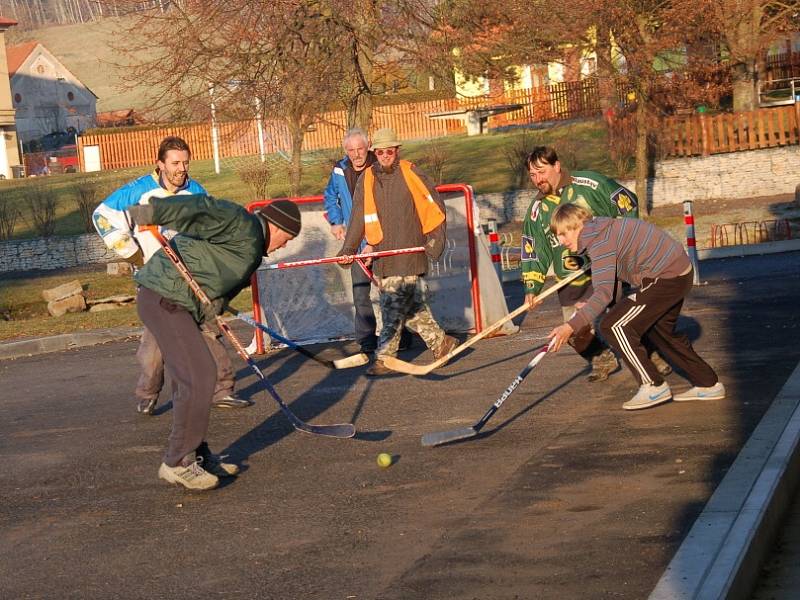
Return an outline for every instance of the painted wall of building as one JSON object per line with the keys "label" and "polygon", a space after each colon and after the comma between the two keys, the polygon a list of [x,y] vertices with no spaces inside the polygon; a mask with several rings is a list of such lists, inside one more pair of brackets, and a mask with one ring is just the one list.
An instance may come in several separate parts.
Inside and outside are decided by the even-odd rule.
{"label": "painted wall of building", "polygon": [[80,131],[94,126],[96,121],[96,97],[49,52],[39,44],[31,53],[11,78],[11,92],[16,113],[17,130],[23,143],[53,132],[64,131],[71,126]]}

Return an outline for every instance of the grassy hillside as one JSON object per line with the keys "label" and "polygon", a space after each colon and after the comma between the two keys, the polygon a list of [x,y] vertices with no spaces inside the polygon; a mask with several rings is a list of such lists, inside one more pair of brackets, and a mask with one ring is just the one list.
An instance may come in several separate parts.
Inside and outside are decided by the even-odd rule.
{"label": "grassy hillside", "polygon": [[123,70],[115,64],[123,60],[109,45],[110,41],[119,35],[120,27],[124,22],[124,18],[110,18],[99,21],[73,25],[55,26],[29,31],[19,32],[12,28],[7,32],[8,44],[12,45],[28,41],[39,41],[50,51],[77,77],[98,96],[97,108],[98,112],[131,108],[143,109],[148,107],[148,101],[145,93],[146,87],[131,91],[123,91]]}

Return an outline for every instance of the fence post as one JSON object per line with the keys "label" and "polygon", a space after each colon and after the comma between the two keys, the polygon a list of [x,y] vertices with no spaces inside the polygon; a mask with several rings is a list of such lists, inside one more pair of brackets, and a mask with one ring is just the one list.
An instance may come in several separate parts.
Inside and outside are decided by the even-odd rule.
{"label": "fence post", "polygon": [[499,240],[499,236],[497,228],[497,220],[491,217],[488,221],[489,238],[491,259],[499,280],[502,282],[502,274],[501,251]]}
{"label": "fence post", "polygon": [[699,262],[696,245],[694,222],[691,199],[683,202],[684,216],[684,220],[686,228],[687,248],[687,252],[692,264],[694,273],[693,278],[693,285],[700,285]]}

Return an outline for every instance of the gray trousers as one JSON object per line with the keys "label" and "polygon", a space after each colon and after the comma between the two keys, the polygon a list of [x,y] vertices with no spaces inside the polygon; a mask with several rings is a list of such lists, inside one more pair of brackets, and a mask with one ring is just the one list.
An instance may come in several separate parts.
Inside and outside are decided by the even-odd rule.
{"label": "gray trousers", "polygon": [[177,466],[183,458],[192,453],[205,440],[216,377],[215,361],[200,329],[189,312],[165,299],[155,292],[140,286],[137,295],[137,309],[142,322],[152,333],[163,355],[165,367],[173,383],[173,424],[163,461],[170,467]]}
{"label": "gray trousers", "polygon": [[[164,385],[164,360],[156,339],[147,327],[145,326],[136,355],[137,361],[140,366],[140,372],[135,391],[135,395],[139,400],[148,402],[157,398]],[[234,393],[235,375],[233,366],[227,351],[220,341],[218,335],[207,329],[201,328],[206,343],[215,361],[217,374],[213,401],[218,401]]]}

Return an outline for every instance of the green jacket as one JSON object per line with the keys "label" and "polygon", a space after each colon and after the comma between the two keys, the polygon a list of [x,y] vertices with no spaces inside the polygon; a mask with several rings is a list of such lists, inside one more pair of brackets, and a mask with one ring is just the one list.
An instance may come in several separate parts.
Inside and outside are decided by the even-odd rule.
{"label": "green jacket", "polygon": [[[538,294],[542,288],[548,271],[551,266],[558,280],[562,279],[583,265],[588,258],[571,254],[569,250],[559,244],[555,236],[550,230],[550,221],[553,213],[561,202],[570,202],[579,204],[596,216],[638,218],[638,200],[635,194],[614,180],[594,171],[578,171],[572,174],[563,169],[557,195],[537,195],[528,208],[523,224],[521,244],[521,257],[522,279],[526,294]],[[589,273],[572,281],[570,286],[575,288],[586,287],[592,281]]]}
{"label": "green jacket", "polygon": [[[211,299],[221,298],[232,299],[240,290],[248,285],[252,274],[259,266],[266,251],[264,230],[259,219],[240,206],[225,200],[218,200],[206,195],[183,195],[164,198],[151,198],[150,203],[153,208],[152,224],[165,226],[179,232],[170,242],[196,281]],[[134,276],[137,283],[188,310],[199,324],[204,320],[201,304],[164,252],[160,248]]]}

